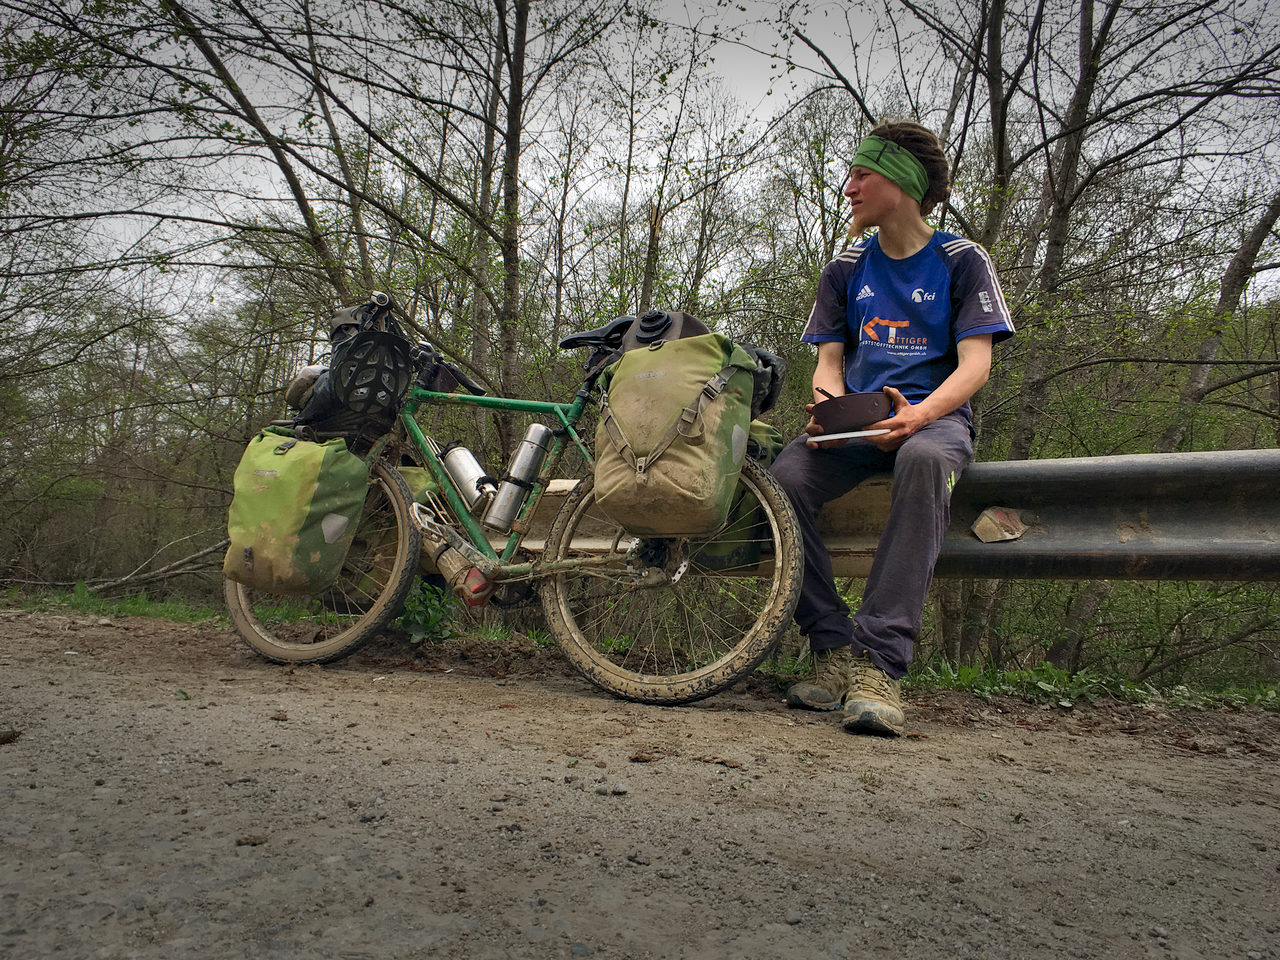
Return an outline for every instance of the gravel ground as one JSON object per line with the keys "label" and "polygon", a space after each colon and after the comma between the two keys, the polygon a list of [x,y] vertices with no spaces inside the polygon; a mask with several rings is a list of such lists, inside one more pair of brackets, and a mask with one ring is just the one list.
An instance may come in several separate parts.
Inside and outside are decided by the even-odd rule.
{"label": "gravel ground", "polygon": [[1259,711],[1169,711],[1103,704],[1067,711],[953,695],[915,695],[908,700],[910,735],[895,741],[846,736],[833,717],[789,711],[763,681],[688,708],[651,708],[611,700],[569,674],[555,652],[459,641],[415,658],[392,639],[332,667],[281,668],[256,659],[225,627],[0,611],[0,956],[7,958],[468,958],[1079,957],[1280,958],[1280,716]]}

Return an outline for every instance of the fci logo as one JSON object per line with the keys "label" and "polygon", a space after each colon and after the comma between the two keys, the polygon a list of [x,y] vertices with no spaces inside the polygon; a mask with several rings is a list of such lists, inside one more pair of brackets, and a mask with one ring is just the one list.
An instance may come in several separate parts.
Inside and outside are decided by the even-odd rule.
{"label": "fci logo", "polygon": [[918,303],[936,300],[936,293],[932,292],[926,292],[921,288],[916,288],[912,294],[912,301]]}

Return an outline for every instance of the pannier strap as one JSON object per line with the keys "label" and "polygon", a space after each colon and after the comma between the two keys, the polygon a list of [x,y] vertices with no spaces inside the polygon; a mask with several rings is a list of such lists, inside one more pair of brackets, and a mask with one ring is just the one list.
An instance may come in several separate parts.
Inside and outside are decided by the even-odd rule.
{"label": "pannier strap", "polygon": [[708,405],[720,395],[739,368],[729,364],[704,384],[695,401],[685,408],[680,415],[647,456],[637,457],[618,425],[607,403],[607,395],[601,414],[601,422],[611,442],[624,461],[639,474],[643,474],[668,448],[679,435],[690,445],[700,445],[705,439],[703,413]]}

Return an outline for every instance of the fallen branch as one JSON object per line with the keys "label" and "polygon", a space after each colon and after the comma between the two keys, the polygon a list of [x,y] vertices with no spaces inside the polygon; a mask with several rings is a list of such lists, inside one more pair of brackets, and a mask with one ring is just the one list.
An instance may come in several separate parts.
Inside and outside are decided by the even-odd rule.
{"label": "fallen branch", "polygon": [[[114,582],[122,583],[130,580],[137,575],[165,551],[177,544],[209,532],[206,530],[186,536],[170,542],[156,549],[151,555],[128,574]],[[214,546],[200,551],[195,554],[181,560],[175,561],[161,570],[166,570],[176,565],[203,556],[218,547]],[[225,546],[228,541],[223,541],[222,545]]]}
{"label": "fallen branch", "polygon": [[1242,642],[1263,631],[1274,627],[1280,619],[1276,617],[1264,617],[1235,631],[1225,639],[1208,643],[1174,655],[1161,662],[1143,669],[1133,680],[1137,683],[1141,683],[1182,663],[1229,647]]}
{"label": "fallen branch", "polygon": [[[97,592],[109,591],[124,586],[137,586],[187,575],[204,575],[212,564],[205,559],[226,549],[230,542],[228,538],[150,572],[141,572],[155,555],[143,564],[124,576],[112,579],[103,579],[84,581],[86,590]],[[46,581],[9,578],[0,581],[4,584],[14,586],[29,586],[49,588],[73,588],[82,581]]]}
{"label": "fallen branch", "polygon": [[128,585],[136,585],[164,580],[198,571],[208,563],[191,565],[204,557],[224,551],[230,542],[228,538],[158,569],[144,574],[140,573],[141,566],[123,577],[113,580],[87,584],[88,590],[105,591]]}

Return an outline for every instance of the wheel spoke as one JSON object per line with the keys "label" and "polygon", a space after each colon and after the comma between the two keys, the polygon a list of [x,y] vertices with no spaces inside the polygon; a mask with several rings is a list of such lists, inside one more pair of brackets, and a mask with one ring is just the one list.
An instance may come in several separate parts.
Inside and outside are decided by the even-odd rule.
{"label": "wheel spoke", "polygon": [[680,703],[710,695],[749,672],[767,652],[791,615],[799,587],[799,535],[784,493],[754,463],[743,472],[744,493],[733,521],[716,537],[637,539],[626,534],[595,510],[591,481],[583,481],[559,513],[547,538],[547,558],[554,561],[588,553],[575,550],[575,540],[612,541],[627,548],[634,576],[604,578],[587,570],[562,572],[550,577],[542,596],[549,623],[573,664],[593,682],[619,697],[659,703]]}

